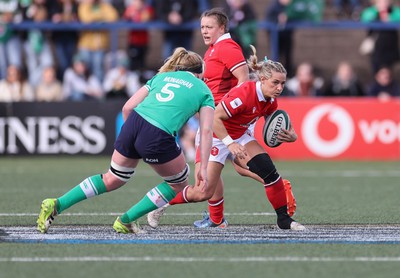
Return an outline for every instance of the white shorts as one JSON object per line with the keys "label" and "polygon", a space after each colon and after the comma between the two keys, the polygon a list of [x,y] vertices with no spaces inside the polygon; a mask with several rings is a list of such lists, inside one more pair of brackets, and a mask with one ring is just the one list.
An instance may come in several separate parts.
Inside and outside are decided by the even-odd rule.
{"label": "white shorts", "polygon": [[[217,138],[213,138],[212,148],[210,154],[209,161],[218,162],[224,165],[227,158],[233,160],[234,158],[225,144],[223,144],[221,140]],[[252,124],[241,137],[233,141],[235,141],[243,146],[252,141],[256,140],[254,136],[254,130],[255,124]],[[196,163],[200,161],[200,154],[198,148],[197,148],[199,144],[200,140],[200,134],[198,128],[195,139],[196,153]]]}
{"label": "white shorts", "polygon": [[[197,148],[198,144],[199,146],[200,138],[200,129],[197,129],[197,132],[195,138],[195,147]],[[255,122],[254,124],[253,122],[253,124],[249,126],[248,131],[247,129],[246,133],[249,132],[250,134],[250,136],[254,137]]]}
{"label": "white shorts", "polygon": [[[231,160],[235,159],[234,158],[231,154],[228,148],[225,144],[223,144],[221,140],[217,138],[213,138],[213,142],[211,152],[210,154],[209,161],[218,162],[224,165],[227,158]],[[249,130],[247,130],[241,137],[235,140],[234,141],[242,145],[243,146],[247,144],[249,142],[256,140]],[[201,161],[200,160],[200,153],[198,148],[196,148],[196,163]]]}

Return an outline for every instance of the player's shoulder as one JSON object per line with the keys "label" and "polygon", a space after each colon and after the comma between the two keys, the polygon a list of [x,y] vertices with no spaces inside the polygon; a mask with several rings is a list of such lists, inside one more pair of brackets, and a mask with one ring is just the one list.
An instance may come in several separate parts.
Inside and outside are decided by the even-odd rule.
{"label": "player's shoulder", "polygon": [[236,85],[233,89],[243,94],[249,95],[250,94],[256,94],[256,82],[249,80],[247,81],[245,81]]}
{"label": "player's shoulder", "polygon": [[252,81],[246,81],[237,85],[230,90],[225,96],[226,99],[236,98],[240,98],[242,101],[242,103],[246,103],[251,101],[254,97],[249,97],[250,95],[255,94],[255,86]]}
{"label": "player's shoulder", "polygon": [[230,38],[229,38],[221,41],[216,44],[215,47],[219,52],[227,54],[230,52],[233,52],[240,51],[242,54],[242,50],[239,44],[232,39]]}
{"label": "player's shoulder", "polygon": [[225,45],[228,45],[238,47],[240,48],[239,44],[234,40],[231,38],[227,38],[222,40],[218,43],[217,42],[217,46],[219,44],[227,46]]}

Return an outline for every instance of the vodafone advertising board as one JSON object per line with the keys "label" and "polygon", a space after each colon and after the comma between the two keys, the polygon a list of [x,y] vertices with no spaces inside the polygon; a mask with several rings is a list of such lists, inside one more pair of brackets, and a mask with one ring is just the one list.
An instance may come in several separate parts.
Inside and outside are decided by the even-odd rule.
{"label": "vodafone advertising board", "polygon": [[[283,144],[276,148],[270,148],[263,143],[264,147],[273,158],[280,159],[320,159],[339,160],[343,159],[354,160],[400,160],[400,99],[393,99],[389,101],[380,101],[374,98],[281,98],[278,101],[280,109],[286,110],[298,135],[298,140],[294,143]],[[256,124],[255,135],[259,142],[263,142],[261,134],[265,119],[261,118]]]}

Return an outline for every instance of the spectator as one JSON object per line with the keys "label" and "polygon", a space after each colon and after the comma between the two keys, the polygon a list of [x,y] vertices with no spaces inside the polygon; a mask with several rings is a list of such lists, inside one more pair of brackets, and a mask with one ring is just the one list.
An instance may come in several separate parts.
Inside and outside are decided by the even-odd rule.
{"label": "spectator", "polygon": [[377,97],[382,100],[386,100],[391,98],[400,96],[400,87],[398,82],[393,79],[393,74],[390,67],[383,66],[375,73],[373,82],[368,86],[367,91],[368,96]]}
{"label": "spectator", "polygon": [[141,86],[139,79],[139,75],[129,70],[129,61],[127,57],[118,57],[116,63],[117,63],[115,67],[106,72],[103,84],[103,88],[107,99],[116,99],[116,98],[128,100]]}
{"label": "spectator", "polygon": [[324,96],[333,97],[333,96],[344,97],[351,97],[364,96],[364,91],[363,86],[357,77],[352,66],[349,62],[343,61],[338,66],[335,74],[328,83],[323,93]]}
{"label": "spectator", "polygon": [[247,0],[226,0],[225,5],[225,9],[230,21],[230,32],[234,40],[240,45],[244,52],[244,56],[248,57],[252,53],[250,45],[256,45],[257,22],[253,7]]}
{"label": "spectator", "polygon": [[[398,30],[389,30],[376,29],[368,31],[368,35],[374,37],[375,41],[374,49],[372,51],[370,59],[373,73],[375,73],[383,66],[392,66],[400,60],[399,47],[399,42]],[[390,22],[400,22],[400,7],[392,3],[392,0],[375,0],[373,5],[364,9],[361,14],[361,22],[369,23],[370,22],[381,22],[385,23]]]}
{"label": "spectator", "polygon": [[292,48],[294,44],[293,37],[293,30],[285,28],[287,23],[310,22],[318,23],[322,20],[324,8],[324,1],[320,0],[274,0],[271,5],[267,8],[266,19],[279,25],[281,29],[278,36],[279,52],[283,56],[278,59],[283,61],[283,64],[287,70],[289,78],[293,76],[292,53]]}
{"label": "spectator", "polygon": [[322,95],[322,89],[324,82],[322,78],[315,75],[314,68],[310,63],[306,62],[300,64],[297,68],[295,76],[291,78],[287,81],[285,86],[286,90],[285,92],[286,96],[294,96],[303,97],[314,96],[318,96]]}
{"label": "spectator", "polygon": [[334,0],[333,2],[333,6],[337,15],[338,19],[348,19],[359,20],[360,12],[362,8],[362,4],[360,0]]}
{"label": "spectator", "polygon": [[[26,62],[28,73],[28,80],[35,89],[41,78],[44,68],[49,66],[53,66],[54,62],[53,56],[48,38],[48,34],[46,32],[39,29],[30,29],[27,33],[27,37],[24,43],[24,47],[26,58]],[[38,23],[47,21],[48,15],[48,10],[46,4],[46,0],[33,0],[30,6],[25,10],[25,20]]]}
{"label": "spectator", "polygon": [[13,65],[21,69],[23,65],[22,60],[22,53],[21,40],[18,34],[9,28],[9,23],[19,23],[22,19],[22,15],[19,8],[19,0],[11,0],[7,1],[1,1],[0,4],[0,79],[6,78],[7,74],[7,70],[8,66]]}
{"label": "spectator", "polygon": [[[136,71],[137,69],[141,74],[146,68],[145,61],[149,46],[149,30],[133,30],[129,32],[128,45],[128,53],[130,61],[130,70]],[[150,5],[146,4],[146,0],[131,0],[124,13],[123,18],[128,21],[136,23],[142,23],[147,22],[153,19],[154,15],[154,10]]]}
{"label": "spectator", "polygon": [[117,11],[119,19],[120,18],[122,18],[122,17],[127,5],[130,3],[127,3],[133,0],[107,0],[107,2],[111,4],[115,9]]}
{"label": "spectator", "polygon": [[[104,75],[104,70],[103,65],[105,53],[109,47],[109,35],[107,31],[91,30],[81,31],[78,43],[78,52],[89,68],[97,78],[98,80],[102,80]],[[110,4],[102,0],[82,0],[78,6],[78,16],[81,22],[86,23],[92,23],[113,22],[118,19],[118,14],[114,7]]]}
{"label": "spectator", "polygon": [[43,70],[43,72],[42,77],[36,89],[36,100],[45,102],[62,101],[63,99],[62,86],[61,82],[57,80],[56,76],[56,72],[54,68],[55,67],[48,67]]}
{"label": "spectator", "polygon": [[[162,21],[176,27],[185,23],[191,22],[192,20],[197,19],[197,16],[203,11],[199,9],[204,6],[207,10],[206,0],[186,1],[188,0],[154,0],[154,4],[157,18]],[[189,50],[192,50],[193,32],[192,28],[185,30],[168,30],[164,31],[164,35],[163,60],[170,56],[176,47],[181,46]]]}
{"label": "spectator", "polygon": [[[62,80],[64,73],[67,68],[71,67],[72,63],[72,57],[76,52],[78,37],[78,31],[74,30],[54,30],[51,35],[52,41],[54,45],[54,48],[57,65],[57,79]],[[52,23],[56,24],[65,23],[78,22],[77,7],[77,3],[73,0],[51,0],[49,8],[49,17]]]}
{"label": "spectator", "polygon": [[84,59],[78,54],[74,56],[72,68],[67,69],[64,76],[63,83],[63,91],[64,99],[69,100],[75,101],[90,100],[101,99],[103,95],[103,91],[102,89],[100,80],[96,76],[91,73],[86,64]]}
{"label": "spectator", "polygon": [[31,101],[35,101],[35,95],[33,89],[29,83],[24,78],[19,68],[13,65],[9,65],[7,69],[7,74],[6,78],[0,81],[0,102],[12,102]]}

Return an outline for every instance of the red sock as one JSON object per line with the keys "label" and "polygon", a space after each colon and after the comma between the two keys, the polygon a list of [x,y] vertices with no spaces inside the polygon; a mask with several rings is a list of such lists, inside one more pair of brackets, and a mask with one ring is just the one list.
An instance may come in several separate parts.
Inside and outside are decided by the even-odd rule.
{"label": "red sock", "polygon": [[267,197],[271,204],[274,209],[277,209],[283,206],[287,205],[286,192],[285,194],[284,184],[282,178],[280,177],[277,181],[268,186],[265,186],[265,190]]}
{"label": "red sock", "polygon": [[177,195],[168,203],[171,205],[181,204],[188,203],[186,195],[186,192],[188,187],[186,186],[181,192],[177,193]]}
{"label": "red sock", "polygon": [[224,200],[222,197],[220,200],[214,201],[209,200],[208,203],[208,207],[211,221],[215,223],[216,224],[220,224],[222,221],[224,217],[223,213],[224,209]]}

